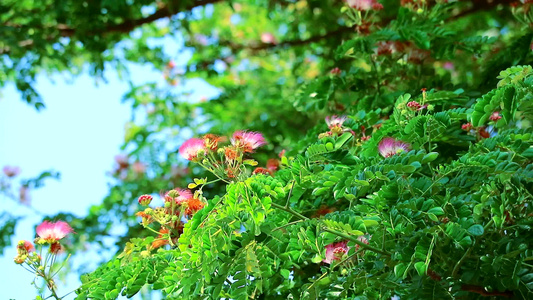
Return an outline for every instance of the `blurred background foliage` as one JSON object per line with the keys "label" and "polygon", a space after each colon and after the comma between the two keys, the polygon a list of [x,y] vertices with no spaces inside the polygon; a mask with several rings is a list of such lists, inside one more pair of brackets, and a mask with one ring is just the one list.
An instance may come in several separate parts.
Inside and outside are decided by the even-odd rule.
{"label": "blurred background foliage", "polygon": [[[176,187],[186,187],[193,177],[211,177],[197,166],[188,166],[177,154],[178,146],[189,137],[209,132],[226,136],[238,129],[261,131],[270,143],[255,156],[263,164],[284,150],[294,155],[324,130],[323,117],[334,114],[374,113],[376,120],[390,114],[396,97],[405,93],[419,94],[421,88],[458,91],[455,105],[468,106],[479,96],[494,88],[500,71],[514,65],[532,64],[531,44],[533,36],[524,5],[512,6],[508,0],[440,1],[381,1],[384,9],[378,12],[367,11],[360,20],[343,12],[344,2],[339,0],[187,0],[99,0],[89,1],[67,0],[7,0],[0,3],[0,86],[13,81],[25,102],[39,110],[46,107],[34,86],[37,73],[59,74],[69,81],[83,72],[104,80],[104,70],[113,69],[129,82],[129,67],[133,64],[151,65],[166,79],[138,85],[131,82],[131,90],[121,99],[134,109],[122,145],[123,155],[112,168],[109,195],[82,217],[69,214],[59,214],[49,218],[66,220],[78,234],[69,247],[82,250],[87,242],[102,246],[113,228],[123,228],[126,232],[112,237],[121,250],[130,238],[146,235],[138,224],[136,198],[142,194],[158,194]],[[13,231],[14,220],[4,213],[2,219],[0,250],[4,247]],[[207,197],[221,193],[225,186],[213,185],[205,191]],[[201,97],[189,87],[192,81],[205,90],[207,95]]]}

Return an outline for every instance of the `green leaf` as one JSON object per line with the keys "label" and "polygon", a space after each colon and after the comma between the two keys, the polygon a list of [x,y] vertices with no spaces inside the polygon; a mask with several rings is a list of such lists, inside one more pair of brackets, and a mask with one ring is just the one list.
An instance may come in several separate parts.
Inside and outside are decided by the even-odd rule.
{"label": "green leaf", "polygon": [[475,236],[479,236],[483,235],[484,231],[484,230],[483,226],[479,225],[480,224],[475,224],[468,228],[468,232],[473,235]]}
{"label": "green leaf", "polygon": [[428,218],[429,216],[430,220],[437,222],[438,221],[438,217],[434,214],[432,213],[428,213]]}
{"label": "green leaf", "polygon": [[352,136],[352,134],[348,132],[346,132],[340,137],[336,140],[335,145],[335,149],[338,149],[342,147]]}
{"label": "green leaf", "polygon": [[394,273],[396,277],[401,278],[405,278],[407,268],[407,264],[405,263],[399,263],[401,264],[397,264],[394,268]]}
{"label": "green leaf", "polygon": [[427,268],[426,264],[423,262],[418,262],[414,264],[415,269],[416,269],[418,274],[422,276],[426,274]]}
{"label": "green leaf", "polygon": [[432,208],[426,213],[431,214],[429,213],[436,215],[436,216],[440,216],[444,214],[444,212],[442,208],[440,207],[436,207]]}

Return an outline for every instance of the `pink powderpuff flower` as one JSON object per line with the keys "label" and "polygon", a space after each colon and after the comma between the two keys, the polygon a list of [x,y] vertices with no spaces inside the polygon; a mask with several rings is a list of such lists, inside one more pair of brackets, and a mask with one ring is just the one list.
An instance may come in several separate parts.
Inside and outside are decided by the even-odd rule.
{"label": "pink powderpuff flower", "polygon": [[146,169],[147,168],[145,164],[139,161],[137,161],[132,164],[132,169],[135,173],[140,175],[145,173]]}
{"label": "pink powderpuff flower", "polygon": [[36,231],[37,235],[43,240],[48,243],[52,244],[66,237],[69,233],[73,233],[73,229],[71,228],[69,224],[63,221],[59,221],[54,223],[45,221],[38,226],[37,225]]}
{"label": "pink powderpuff flower", "polygon": [[342,72],[340,68],[336,67],[330,70],[330,74],[334,75],[338,75],[342,73],[340,72]]}
{"label": "pink powderpuff flower", "polygon": [[192,138],[188,140],[179,148],[179,152],[181,156],[190,161],[192,161],[196,160],[200,152],[206,150],[206,148],[204,139],[194,138]]}
{"label": "pink powderpuff flower", "polygon": [[330,244],[326,246],[326,257],[322,262],[329,264],[336,260],[341,260],[344,255],[344,254],[348,252],[350,248],[347,245],[347,241],[340,241],[342,242],[338,242]]}
{"label": "pink powderpuff flower", "polygon": [[347,117],[345,116],[339,116],[333,115],[331,116],[327,116],[325,119],[326,125],[327,123],[328,128],[332,129],[334,128],[338,128],[342,127],[343,123],[345,122]]}
{"label": "pink powderpuff flower", "polygon": [[277,40],[273,34],[268,32],[266,32],[261,34],[261,41],[266,44],[277,44]]}
{"label": "pink powderpuff flower", "polygon": [[378,149],[381,155],[386,158],[397,154],[405,151],[406,152],[410,150],[410,145],[407,143],[400,141],[394,140],[396,139],[389,137],[385,137],[387,138],[382,139],[378,146]]}
{"label": "pink powderpuff flower", "polygon": [[164,198],[166,202],[174,201],[178,205],[188,201],[193,198],[193,195],[191,191],[187,189],[182,189],[176,188],[166,193]]}
{"label": "pink powderpuff flower", "polygon": [[380,10],[384,7],[381,4],[374,0],[346,0],[346,3],[351,7],[356,9],[360,11],[367,11],[372,9],[376,10]]}
{"label": "pink powderpuff flower", "polygon": [[118,165],[119,166],[119,170],[128,168],[129,167],[128,156],[124,154],[119,154],[114,157],[115,161]]}
{"label": "pink powderpuff flower", "polygon": [[443,65],[443,68],[447,70],[454,70],[455,67],[453,63],[449,61],[447,63],[446,61]]}
{"label": "pink powderpuff flower", "polygon": [[502,117],[498,111],[494,111],[496,112],[493,112],[489,118],[491,120],[495,122],[501,119]]}
{"label": "pink powderpuff flower", "polygon": [[243,150],[245,152],[253,152],[253,150],[266,144],[266,142],[262,134],[258,132],[236,131],[233,135],[231,139],[232,145]]}
{"label": "pink powderpuff flower", "polygon": [[473,129],[473,125],[469,122],[465,124],[462,124],[461,128],[463,129],[461,130],[468,131],[469,131]]}
{"label": "pink powderpuff flower", "polygon": [[8,177],[14,177],[18,175],[21,171],[19,167],[15,166],[4,166],[3,169],[4,174]]}

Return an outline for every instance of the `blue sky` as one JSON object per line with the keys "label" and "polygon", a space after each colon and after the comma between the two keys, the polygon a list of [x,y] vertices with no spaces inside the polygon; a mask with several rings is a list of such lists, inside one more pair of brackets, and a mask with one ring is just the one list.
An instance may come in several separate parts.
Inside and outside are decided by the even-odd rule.
{"label": "blue sky", "polygon": [[[0,198],[1,207],[15,215],[25,216],[18,224],[13,243],[21,239],[32,240],[35,235],[33,229],[42,219],[43,215],[52,215],[61,211],[83,216],[91,205],[100,203],[107,193],[107,172],[112,169],[115,155],[119,153],[124,135],[124,124],[131,118],[131,110],[128,104],[122,104],[120,100],[128,88],[128,83],[119,80],[113,72],[107,72],[107,83],[99,82],[86,75],[80,76],[72,84],[68,84],[58,77],[53,82],[43,76],[38,77],[37,88],[44,100],[47,108],[38,112],[31,106],[24,103],[12,85],[0,90],[0,167],[7,165],[19,166],[22,170],[19,178],[34,178],[43,171],[52,169],[61,172],[60,181],[48,180],[43,188],[31,191],[31,209],[4,198]],[[7,248],[4,255],[0,260],[3,270],[0,274],[0,286],[3,293],[2,299],[34,299],[36,293],[31,284],[34,276],[11,261],[16,254],[15,247]],[[137,82],[153,81],[163,76],[148,67],[132,66],[132,81]],[[78,287],[78,274],[74,274],[68,278],[68,284],[59,284],[60,296]]]}
{"label": "blue sky", "polygon": [[[42,220],[43,215],[52,215],[62,211],[71,212],[80,216],[85,214],[89,206],[100,202],[107,192],[105,172],[112,169],[114,155],[119,153],[119,147],[123,139],[124,125],[130,116],[130,109],[127,104],[121,104],[120,99],[128,87],[125,82],[119,82],[115,75],[110,74],[108,84],[95,85],[95,80],[83,75],[70,85],[59,79],[54,84],[42,76],[38,80],[38,89],[42,96],[47,107],[40,112],[21,101],[19,95],[11,85],[3,89],[0,98],[0,166],[9,165],[19,166],[22,170],[20,177],[25,178],[35,177],[43,170],[55,169],[61,173],[60,181],[48,180],[43,188],[31,191],[31,206],[41,214],[4,198],[0,199],[2,206],[13,214],[23,216],[23,220],[19,222],[13,242],[23,239],[32,240],[35,234],[32,228]],[[4,271],[0,273],[0,284],[3,295],[1,299],[33,299],[37,293],[30,284],[33,278],[31,274],[13,263],[12,259],[16,252],[12,246],[6,250],[0,261]],[[78,287],[77,276],[72,276],[67,287],[60,285],[60,293],[64,293]]]}

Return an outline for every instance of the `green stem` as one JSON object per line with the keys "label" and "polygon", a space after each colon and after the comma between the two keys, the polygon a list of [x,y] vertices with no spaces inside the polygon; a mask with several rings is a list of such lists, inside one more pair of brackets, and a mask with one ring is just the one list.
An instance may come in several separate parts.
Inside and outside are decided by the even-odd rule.
{"label": "green stem", "polygon": [[[355,237],[346,234],[326,227],[322,229],[327,232],[331,233],[343,238],[351,241],[358,245],[362,248],[369,250],[373,252],[379,253],[388,256],[392,255],[389,252],[381,250],[372,246],[366,244],[362,242]],[[289,213],[297,217],[302,220],[307,220],[310,219],[293,210],[287,207],[285,207],[275,203],[270,204],[276,208],[280,209]]]}
{"label": "green stem", "polygon": [[303,220],[307,220],[308,218],[295,211],[288,207],[282,206],[278,204],[275,203],[271,203],[272,206],[276,208],[280,209],[289,213]]}

